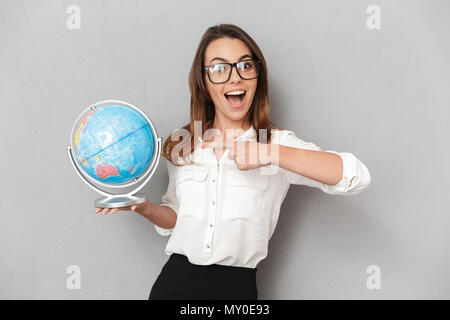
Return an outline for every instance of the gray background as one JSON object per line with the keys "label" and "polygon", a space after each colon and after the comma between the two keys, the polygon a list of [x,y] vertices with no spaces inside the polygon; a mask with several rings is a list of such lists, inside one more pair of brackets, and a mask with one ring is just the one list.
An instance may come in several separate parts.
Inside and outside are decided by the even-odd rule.
{"label": "gray background", "polygon": [[[218,23],[235,23],[248,32],[260,46],[268,62],[272,120],[279,126],[292,130],[302,139],[314,142],[325,150],[352,152],[367,165],[373,178],[370,187],[356,196],[333,196],[305,186],[292,186],[282,207],[279,223],[270,243],[269,255],[258,267],[257,277],[260,299],[347,299],[450,298],[449,207],[448,193],[450,72],[449,19],[450,1],[440,1],[297,1],[6,1],[0,2],[0,94],[1,100],[0,149],[0,299],[147,299],[151,287],[168,257],[163,253],[168,238],[157,234],[152,223],[134,213],[122,212],[112,216],[94,215],[93,200],[99,196],[88,188],[73,171],[66,152],[71,126],[81,111],[94,102],[106,99],[119,99],[133,103],[148,113],[163,138],[189,120],[188,72],[200,37],[208,26]],[[144,189],[154,203],[160,203],[169,182],[163,158],[153,179]],[[81,30],[68,30],[66,9],[71,3],[81,7]],[[66,286],[68,265],[79,265],[81,269],[81,290],[69,290]],[[381,30],[368,30],[366,8],[373,4],[381,7]],[[366,267],[374,264],[381,268],[381,290],[368,290]]]}

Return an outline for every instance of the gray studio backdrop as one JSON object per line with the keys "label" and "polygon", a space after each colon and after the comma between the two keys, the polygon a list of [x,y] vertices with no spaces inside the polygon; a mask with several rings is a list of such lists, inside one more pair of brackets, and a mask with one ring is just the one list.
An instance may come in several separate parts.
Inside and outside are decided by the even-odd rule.
{"label": "gray studio backdrop", "polygon": [[[164,252],[168,238],[157,234],[154,225],[136,213],[122,212],[112,216],[95,216],[93,202],[99,195],[90,190],[74,172],[66,152],[71,126],[81,111],[94,102],[109,99],[119,99],[135,104],[149,115],[163,138],[189,120],[188,72],[200,37],[208,26],[218,23],[234,23],[246,30],[260,46],[268,62],[272,120],[279,126],[293,130],[299,137],[329,150],[353,153],[368,166],[372,179],[370,187],[355,196],[335,196],[304,186],[292,186],[282,206],[277,228],[270,242],[268,257],[258,266],[257,279],[260,299],[343,299],[450,298],[449,205],[449,91],[450,69],[449,22],[450,2],[446,0],[373,1],[136,1],[0,1],[0,178],[0,299],[147,299],[151,287],[168,257]],[[164,158],[154,176],[144,189],[152,201],[159,204],[169,182]],[[370,5],[380,9],[380,28],[370,28],[371,14]],[[73,269],[80,273],[80,288],[69,286]],[[76,7],[80,13],[79,28],[70,20]]]}

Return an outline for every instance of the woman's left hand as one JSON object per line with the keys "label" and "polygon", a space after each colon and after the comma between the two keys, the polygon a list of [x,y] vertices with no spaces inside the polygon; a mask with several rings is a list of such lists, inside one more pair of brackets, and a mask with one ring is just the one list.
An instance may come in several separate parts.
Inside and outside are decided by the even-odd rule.
{"label": "woman's left hand", "polygon": [[[254,169],[263,166],[271,164],[271,143],[265,144],[254,141],[233,141],[231,142],[227,142],[226,145],[222,145],[222,149],[228,149],[237,166],[241,170],[245,170]],[[220,148],[218,141],[213,140],[211,141],[206,141],[201,144],[201,148],[214,148],[212,149]]]}

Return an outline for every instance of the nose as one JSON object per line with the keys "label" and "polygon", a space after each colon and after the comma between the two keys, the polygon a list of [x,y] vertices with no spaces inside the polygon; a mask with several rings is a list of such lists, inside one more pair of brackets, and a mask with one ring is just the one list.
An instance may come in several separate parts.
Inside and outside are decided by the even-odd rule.
{"label": "nose", "polygon": [[241,79],[239,75],[237,70],[237,66],[235,65],[234,65],[231,70],[231,75],[229,81],[233,83],[238,82],[240,82]]}

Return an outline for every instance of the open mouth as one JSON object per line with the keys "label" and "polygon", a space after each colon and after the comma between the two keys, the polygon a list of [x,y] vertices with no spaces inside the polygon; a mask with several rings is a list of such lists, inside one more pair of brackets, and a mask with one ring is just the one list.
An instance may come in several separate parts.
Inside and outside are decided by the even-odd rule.
{"label": "open mouth", "polygon": [[246,91],[244,90],[235,90],[237,91],[232,91],[225,94],[224,95],[227,100],[231,106],[231,107],[235,108],[239,108],[242,107],[245,101]]}

